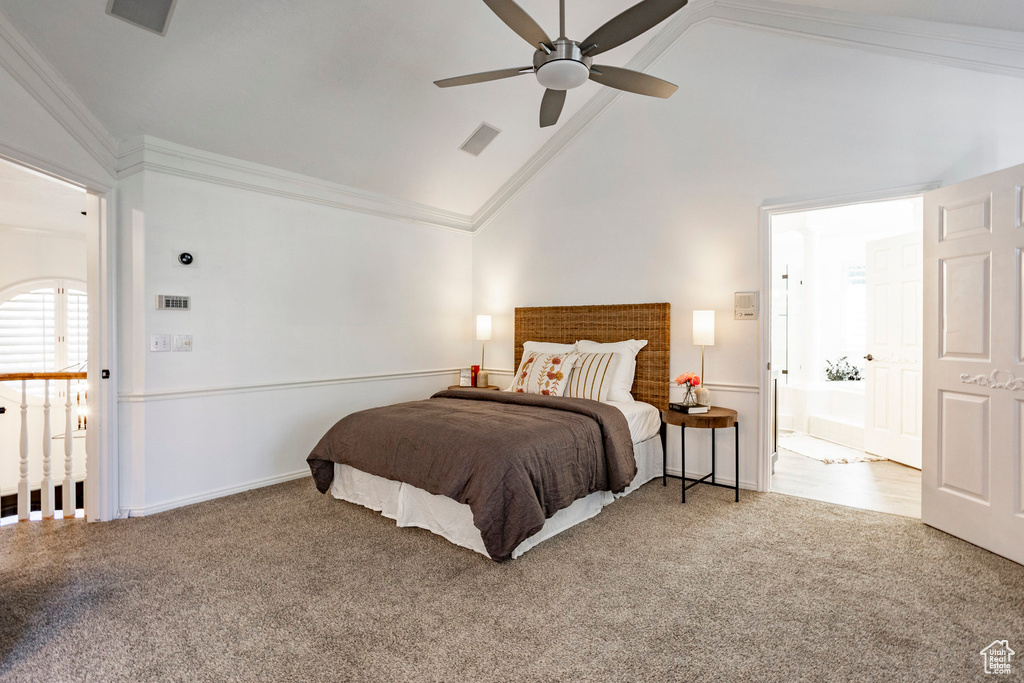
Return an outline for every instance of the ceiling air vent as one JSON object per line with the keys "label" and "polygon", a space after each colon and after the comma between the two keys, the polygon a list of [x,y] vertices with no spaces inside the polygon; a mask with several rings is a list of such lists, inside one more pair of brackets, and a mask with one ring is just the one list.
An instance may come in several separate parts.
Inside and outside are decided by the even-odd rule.
{"label": "ceiling air vent", "polygon": [[190,310],[190,297],[186,296],[158,295],[157,300],[157,310]]}
{"label": "ceiling air vent", "polygon": [[461,150],[478,157],[482,151],[493,141],[500,132],[500,130],[486,123],[482,123],[478,128],[460,148]]}
{"label": "ceiling air vent", "polygon": [[110,15],[117,17],[160,35],[165,35],[176,0],[109,0],[106,11]]}

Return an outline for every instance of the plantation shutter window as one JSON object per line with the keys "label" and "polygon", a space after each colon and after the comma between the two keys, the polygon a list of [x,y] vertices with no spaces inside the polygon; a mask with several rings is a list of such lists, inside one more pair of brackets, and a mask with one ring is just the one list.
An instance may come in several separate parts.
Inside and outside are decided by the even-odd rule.
{"label": "plantation shutter window", "polygon": [[[75,371],[85,369],[88,344],[88,306],[84,283],[65,280],[51,280],[25,283],[0,292],[0,373]],[[44,381],[32,381],[28,385],[30,395],[40,399],[43,394]],[[64,385],[52,387],[51,399],[64,393]],[[72,384],[72,392],[85,391],[85,382],[77,382]]]}

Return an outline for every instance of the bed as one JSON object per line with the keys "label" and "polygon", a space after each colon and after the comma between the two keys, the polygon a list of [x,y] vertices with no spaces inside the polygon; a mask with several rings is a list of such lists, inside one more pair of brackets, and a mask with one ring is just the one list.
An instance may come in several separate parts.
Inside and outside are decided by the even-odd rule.
{"label": "bed", "polygon": [[[454,543],[499,561],[518,557],[541,542],[599,513],[602,508],[662,474],[662,446],[659,436],[660,412],[668,403],[669,303],[607,306],[517,308],[515,312],[515,368],[519,368],[527,340],[569,344],[585,338],[599,343],[645,338],[649,343],[638,353],[631,391],[634,401],[605,401],[467,390],[438,392],[432,399],[353,413],[337,423],[308,457],[319,490],[374,510],[402,525],[424,528]],[[471,424],[483,435],[476,444],[463,433]]]}

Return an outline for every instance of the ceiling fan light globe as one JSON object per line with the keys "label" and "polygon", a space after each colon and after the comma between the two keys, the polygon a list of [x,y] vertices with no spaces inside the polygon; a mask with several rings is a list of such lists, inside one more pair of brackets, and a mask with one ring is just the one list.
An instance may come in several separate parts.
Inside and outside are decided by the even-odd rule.
{"label": "ceiling fan light globe", "polygon": [[586,83],[589,78],[590,70],[584,63],[571,59],[561,59],[544,63],[536,72],[537,79],[544,88],[555,90],[568,90],[576,88]]}

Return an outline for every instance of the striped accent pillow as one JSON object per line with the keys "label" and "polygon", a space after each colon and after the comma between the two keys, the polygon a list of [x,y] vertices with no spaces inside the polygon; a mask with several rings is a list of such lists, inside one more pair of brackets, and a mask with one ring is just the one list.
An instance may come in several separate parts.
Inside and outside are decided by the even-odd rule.
{"label": "striped accent pillow", "polygon": [[581,353],[574,366],[564,396],[582,398],[600,401],[607,401],[612,382],[615,354],[611,353]]}

